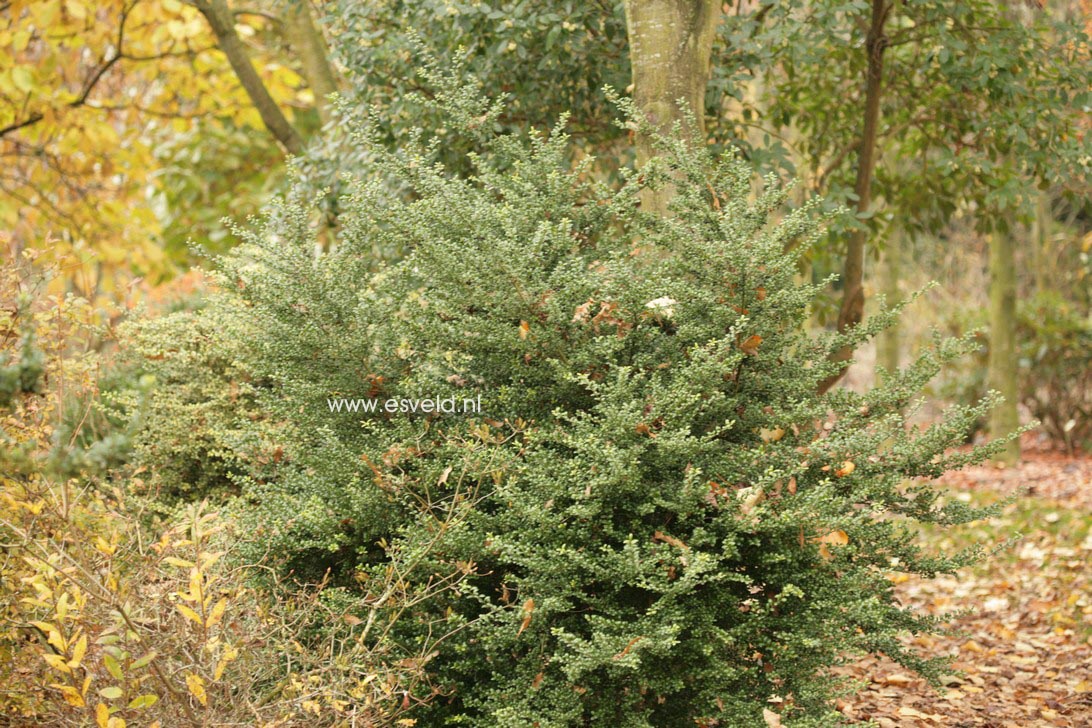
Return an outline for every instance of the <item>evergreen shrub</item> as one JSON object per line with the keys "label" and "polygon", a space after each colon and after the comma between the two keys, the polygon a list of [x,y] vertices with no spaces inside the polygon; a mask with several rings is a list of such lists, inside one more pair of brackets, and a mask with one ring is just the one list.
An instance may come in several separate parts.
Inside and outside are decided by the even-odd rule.
{"label": "evergreen shrub", "polygon": [[[732,154],[715,159],[665,138],[660,159],[614,186],[595,181],[586,161],[572,164],[564,133],[500,136],[490,131],[501,107],[432,68],[427,74],[447,122],[444,137],[422,130],[392,152],[363,127],[355,139],[377,161],[374,179],[352,183],[336,240],[317,255],[310,210],[282,202],[240,234],[243,242],[220,265],[221,294],[204,312],[253,378],[257,405],[279,429],[274,472],[249,479],[237,508],[260,549],[281,555],[284,569],[305,582],[327,578],[330,603],[384,604],[393,573],[399,589],[397,625],[384,634],[392,658],[431,640],[439,647],[423,656],[431,678],[406,695],[420,726],[756,726],[776,712],[785,725],[833,725],[829,699],[842,688],[829,669],[854,653],[879,652],[932,676],[939,666],[901,646],[899,634],[936,628],[936,622],[898,604],[891,575],[951,573],[978,554],[923,554],[913,539],[914,522],[957,524],[983,515],[939,496],[927,479],[989,453],[947,453],[991,401],[949,409],[944,420],[921,430],[904,424],[915,392],[968,342],[942,339],[880,389],[817,394],[817,384],[835,370],[826,357],[845,342],[864,342],[893,320],[898,309],[885,311],[846,335],[807,333],[805,308],[819,287],[796,282],[798,259],[822,231],[816,203],[788,210],[786,192],[771,179],[755,194],[753,171]],[[482,413],[331,412],[328,399],[481,398]],[[641,186],[667,183],[678,188],[668,219],[642,213],[636,204]],[[457,175],[435,153],[455,133],[476,141]],[[373,250],[409,250],[401,261],[377,265]],[[349,618],[365,639],[373,622]]]}

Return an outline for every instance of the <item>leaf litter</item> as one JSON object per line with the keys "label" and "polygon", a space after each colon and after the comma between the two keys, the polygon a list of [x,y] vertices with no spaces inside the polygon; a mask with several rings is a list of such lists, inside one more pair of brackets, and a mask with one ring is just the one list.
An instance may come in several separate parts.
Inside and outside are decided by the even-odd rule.
{"label": "leaf litter", "polygon": [[961,728],[1026,728],[1037,726],[1080,728],[1092,725],[1092,457],[1067,457],[1050,451],[1031,450],[1018,465],[1007,468],[985,465],[946,474],[937,482],[952,497],[983,506],[1017,495],[998,517],[970,524],[954,532],[923,528],[924,543],[946,551],[979,542],[988,547],[1019,533],[1021,540],[975,567],[931,580],[902,575],[893,577],[901,602],[933,615],[970,610],[950,621],[951,635],[906,635],[903,642],[929,654],[951,656],[953,670],[939,691],[887,658],[868,656],[836,671],[864,683],[862,690],[839,701],[837,707],[851,723],[872,723],[883,728],[930,726]]}

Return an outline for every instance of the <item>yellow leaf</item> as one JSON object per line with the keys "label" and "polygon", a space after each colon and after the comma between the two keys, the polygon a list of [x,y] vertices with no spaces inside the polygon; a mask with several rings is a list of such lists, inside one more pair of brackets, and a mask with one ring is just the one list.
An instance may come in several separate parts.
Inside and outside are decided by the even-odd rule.
{"label": "yellow leaf", "polygon": [[65,8],[68,14],[75,20],[84,20],[87,16],[87,8],[78,0],[66,0],[65,4]]}
{"label": "yellow leaf", "polygon": [[85,702],[83,697],[76,688],[67,685],[57,684],[51,684],[50,686],[60,691],[67,703],[75,707],[85,707]]}
{"label": "yellow leaf", "polygon": [[227,599],[221,598],[212,609],[205,626],[212,627],[219,623],[223,616],[227,605]]}
{"label": "yellow leaf", "polygon": [[[207,570],[219,560],[224,554],[224,552],[217,552],[213,553],[203,553],[201,557],[202,570]],[[278,450],[282,450],[279,447]]]}
{"label": "yellow leaf", "polygon": [[115,700],[123,696],[123,691],[121,687],[115,686],[109,686],[100,690],[99,694],[103,697],[109,700]]}
{"label": "yellow leaf", "polygon": [[79,667],[82,660],[86,653],[88,645],[88,641],[86,635],[81,635],[73,649],[73,655],[68,664],[70,668],[75,669]]}
{"label": "yellow leaf", "polygon": [[47,622],[40,621],[31,622],[31,624],[38,628],[42,633],[47,635],[47,642],[60,652],[67,652],[67,646],[56,627]]}
{"label": "yellow leaf", "polygon": [[34,81],[32,73],[29,69],[24,66],[17,66],[11,70],[11,77],[16,90],[25,93],[30,93],[34,87]]}
{"label": "yellow leaf", "polygon": [[200,702],[202,706],[207,706],[207,695],[204,686],[204,680],[198,675],[190,673],[186,675],[185,682],[190,693]]}
{"label": "yellow leaf", "polygon": [[110,716],[108,707],[102,703],[98,703],[95,710],[96,725],[100,728],[107,728],[108,722]]}
{"label": "yellow leaf", "polygon": [[100,536],[96,536],[96,547],[99,551],[108,556],[113,555],[116,549],[116,546],[111,544]]}
{"label": "yellow leaf", "polygon": [[528,336],[530,328],[529,323],[525,320],[521,320],[519,327],[519,336],[521,340],[525,340]]}
{"label": "yellow leaf", "polygon": [[851,461],[848,460],[843,462],[840,468],[835,471],[836,477],[845,477],[853,473],[855,469],[855,464]]}
{"label": "yellow leaf", "polygon": [[190,608],[179,603],[176,607],[182,614],[199,625],[203,626],[203,621],[200,615]]}
{"label": "yellow leaf", "polygon": [[49,665],[55,669],[66,674],[72,673],[69,667],[63,656],[51,653],[49,654],[43,654],[43,658],[47,663]]}
{"label": "yellow leaf", "polygon": [[195,563],[175,557],[168,556],[163,560],[167,563],[174,566],[182,568],[192,568]]}

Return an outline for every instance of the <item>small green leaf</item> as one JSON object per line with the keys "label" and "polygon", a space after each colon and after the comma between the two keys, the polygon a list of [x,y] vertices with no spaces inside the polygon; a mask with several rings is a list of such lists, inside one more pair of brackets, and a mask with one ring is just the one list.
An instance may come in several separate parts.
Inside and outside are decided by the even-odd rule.
{"label": "small green leaf", "polygon": [[144,694],[135,698],[128,704],[128,708],[133,709],[137,709],[149,707],[158,701],[158,696],[151,694]]}
{"label": "small green leaf", "polygon": [[155,651],[151,651],[131,664],[131,669],[139,669],[146,666],[156,657],[157,653]]}
{"label": "small green leaf", "polygon": [[106,668],[110,675],[119,680],[123,679],[123,671],[115,658],[108,654],[103,654],[103,661]]}

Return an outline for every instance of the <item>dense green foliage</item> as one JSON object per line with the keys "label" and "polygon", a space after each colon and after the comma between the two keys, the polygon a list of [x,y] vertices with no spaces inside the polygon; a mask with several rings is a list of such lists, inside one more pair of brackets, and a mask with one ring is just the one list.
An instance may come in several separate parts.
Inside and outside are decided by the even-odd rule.
{"label": "dense green foliage", "polygon": [[[729,154],[715,160],[664,139],[665,163],[611,186],[592,181],[586,166],[570,167],[564,134],[525,138],[488,132],[503,107],[485,103],[446,74],[426,74],[451,128],[480,137],[485,153],[458,161],[469,177],[432,162],[436,136],[422,133],[392,153],[370,126],[357,134],[383,178],[413,193],[393,201],[380,181],[358,182],[343,203],[342,230],[329,251],[316,256],[309,210],[280,205],[222,262],[222,294],[198,314],[249,372],[257,405],[280,428],[270,472],[248,478],[238,510],[262,550],[284,555],[284,568],[305,581],[329,577],[331,603],[397,576],[403,595],[429,592],[388,637],[393,655],[445,634],[428,665],[433,681],[412,698],[433,698],[419,724],[676,726],[756,724],[765,701],[776,696],[785,719],[800,725],[830,725],[826,701],[837,688],[825,670],[853,651],[882,651],[929,673],[930,665],[899,646],[895,634],[933,625],[892,602],[891,570],[930,574],[967,563],[972,554],[938,557],[918,553],[904,521],[954,523],[977,516],[954,503],[944,505],[922,480],[977,456],[942,454],[985,407],[955,408],[928,430],[905,432],[901,411],[938,366],[962,352],[962,342],[941,341],[882,390],[816,396],[816,383],[831,371],[825,356],[845,339],[804,333],[805,306],[818,287],[795,284],[796,260],[820,234],[814,201],[792,212],[773,181],[755,198],[750,167]],[[332,413],[328,398],[480,398],[482,414]],[[663,184],[670,173],[680,189],[670,220],[640,214],[634,203],[641,184]],[[849,336],[861,342],[894,318],[888,311]],[[403,261],[377,265],[374,249],[410,250]],[[454,574],[464,578],[456,589],[434,589]]]}
{"label": "dense green foliage", "polygon": [[[1082,195],[1089,162],[1089,140],[1080,132],[1080,109],[1089,105],[1087,38],[1075,18],[1060,19],[1016,4],[975,0],[954,5],[930,1],[893,4],[885,16],[880,149],[886,151],[877,169],[876,194],[907,229],[939,230],[968,200],[990,212],[1030,205],[1027,180],[1047,180]],[[759,6],[752,12],[726,16],[720,33],[735,62],[715,64],[726,68],[743,67],[762,74],[768,92],[741,121],[752,120],[770,134],[768,156],[778,147],[828,198],[840,201],[851,197],[863,114],[863,89],[868,57],[863,42],[871,5],[867,1],[793,1]],[[984,217],[979,223],[988,228],[994,217]]]}
{"label": "dense green foliage", "polygon": [[168,504],[181,500],[194,501],[209,496],[219,499],[237,491],[237,478],[245,473],[260,473],[269,425],[255,407],[250,378],[244,365],[232,357],[237,344],[226,337],[199,308],[193,311],[184,310],[137,321],[123,329],[125,335],[122,344],[130,376],[139,383],[111,396],[113,409],[140,421],[131,438],[131,460],[146,473],[139,489]]}

